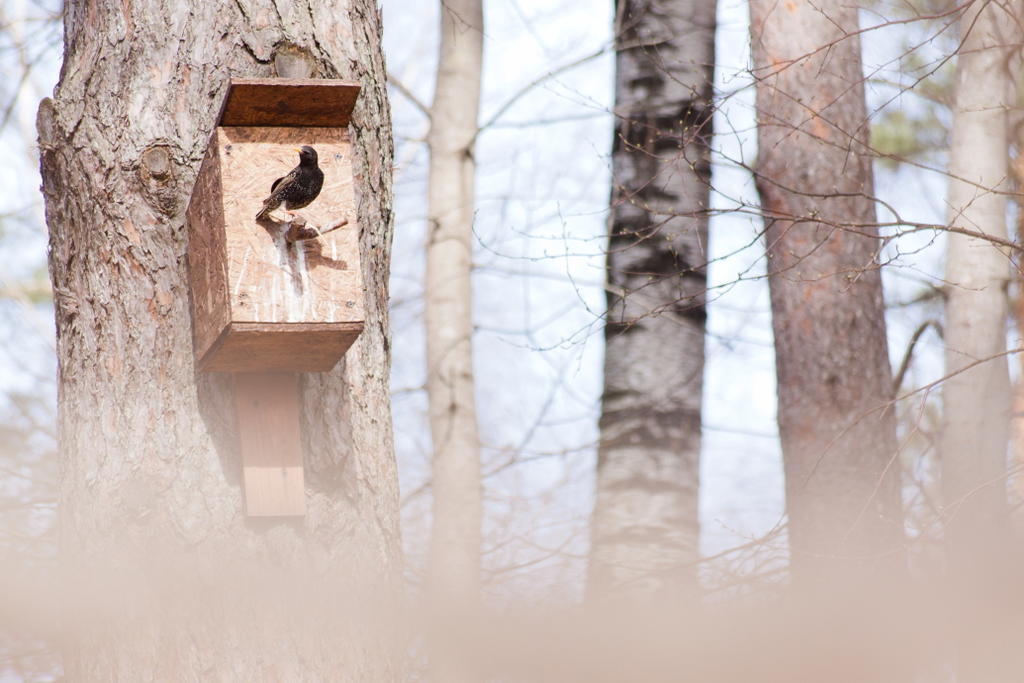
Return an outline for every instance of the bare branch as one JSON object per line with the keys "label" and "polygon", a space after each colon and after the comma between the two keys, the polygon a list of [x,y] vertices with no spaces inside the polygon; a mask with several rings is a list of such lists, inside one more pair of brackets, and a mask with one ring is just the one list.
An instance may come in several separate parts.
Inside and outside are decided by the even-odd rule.
{"label": "bare branch", "polygon": [[429,107],[413,93],[411,89],[406,86],[399,78],[389,71],[387,77],[389,83],[413,105],[419,111],[429,120],[431,117],[431,111]]}
{"label": "bare branch", "polygon": [[591,61],[607,53],[610,48],[606,46],[585,56],[561,66],[533,80],[521,88],[500,106],[476,132],[476,138],[498,120],[520,99],[534,89],[566,72]]}

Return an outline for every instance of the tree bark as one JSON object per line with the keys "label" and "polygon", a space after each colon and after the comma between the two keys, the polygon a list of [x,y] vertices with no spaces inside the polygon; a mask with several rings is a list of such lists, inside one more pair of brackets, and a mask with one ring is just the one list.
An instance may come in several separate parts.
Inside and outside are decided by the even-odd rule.
{"label": "tree bark", "polygon": [[817,3],[752,0],[750,8],[759,137],[756,176],[765,223],[778,385],[778,419],[783,449],[792,573],[797,582],[806,582],[824,570],[903,565],[903,528],[890,370],[887,348],[870,152],[866,148],[868,133],[860,55],[856,6],[833,0]]}
{"label": "tree bark", "polygon": [[[1024,354],[1016,354],[1017,371],[1016,378],[1011,385],[1011,410],[1009,424],[1009,436],[1012,448],[1011,483],[1018,497],[1024,494],[1024,414]],[[1020,196],[1024,183],[1024,158],[1019,154],[1009,162],[1015,196],[1010,198],[1016,205],[1016,233],[1019,240],[1024,234],[1024,203]],[[1012,297],[1008,296],[1008,304],[1018,338],[1024,340],[1024,273],[1018,267],[1014,273],[1011,268],[1011,278],[1015,278],[1017,286]],[[1024,121],[1018,121],[1016,126],[1010,126],[1009,138],[1015,141],[1017,149],[1024,150]]]}
{"label": "tree bark", "polygon": [[[964,570],[992,557],[1006,524],[1006,463],[1011,400],[1007,361],[1005,357],[1010,257],[1005,250],[985,240],[949,232],[947,239],[945,330],[947,378],[943,385],[942,481],[947,517],[945,529],[950,566]],[[959,52],[949,168],[950,178],[948,193],[949,223],[1002,239],[1007,237],[1006,215],[1008,163],[1007,100],[1012,83],[1007,65],[1014,46],[1008,45],[1004,22],[1015,21],[1002,6],[976,3],[967,8],[960,20],[963,41]]]}
{"label": "tree bark", "polygon": [[[369,628],[357,602],[392,586],[400,573],[397,484],[388,393],[389,360],[387,298],[391,235],[391,135],[377,5],[370,0],[341,0],[284,8],[269,2],[222,3],[135,0],[123,3],[67,3],[64,63],[54,99],[42,102],[38,122],[58,338],[62,553],[71,583],[65,668],[69,680],[319,680],[392,681],[398,676],[385,633]],[[230,76],[274,75],[351,78],[364,86],[351,126],[366,295],[366,330],[333,372],[301,376],[307,513],[300,522],[255,521],[244,518],[229,377],[195,373],[190,333],[184,212]]]}
{"label": "tree bark", "polygon": [[471,287],[475,170],[474,150],[480,98],[483,38],[483,10],[481,0],[441,0],[441,41],[435,93],[430,113],[429,219],[425,297],[427,356],[427,387],[433,450],[432,488],[433,500],[433,524],[428,575],[433,590],[447,596],[472,599],[478,594],[481,538],[481,498],[480,449],[476,410],[472,348],[473,325]]}
{"label": "tree bark", "polygon": [[609,283],[604,382],[588,590],[595,594],[686,595],[695,589],[698,548],[698,489],[704,348],[706,271],[715,18],[715,0],[618,0],[617,11],[616,131],[613,146],[613,181],[607,266]]}

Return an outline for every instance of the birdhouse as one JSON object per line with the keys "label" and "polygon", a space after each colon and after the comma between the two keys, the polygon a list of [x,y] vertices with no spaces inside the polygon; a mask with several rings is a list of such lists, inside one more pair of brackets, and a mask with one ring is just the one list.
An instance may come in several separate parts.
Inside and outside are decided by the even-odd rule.
{"label": "birdhouse", "polygon": [[[257,516],[304,515],[304,497],[298,372],[330,371],[363,330],[364,309],[352,167],[352,149],[348,127],[360,85],[332,80],[254,79],[231,81],[198,175],[186,214],[195,364],[203,372],[234,372],[235,400],[247,514]],[[324,179],[315,200],[289,214],[288,203],[257,219],[277,179],[285,178],[299,163],[299,149],[311,146]]]}
{"label": "birdhouse", "polygon": [[[306,372],[331,370],[363,328],[363,300],[352,170],[352,149],[347,128],[360,86],[354,83],[319,80],[258,79],[232,81],[204,158],[186,215],[189,235],[188,261],[192,292],[193,334],[196,360],[201,371]],[[306,223],[304,227],[282,214],[257,223],[256,217],[275,180],[288,174],[299,162],[299,147],[314,147],[324,178],[319,197],[298,212]]]}

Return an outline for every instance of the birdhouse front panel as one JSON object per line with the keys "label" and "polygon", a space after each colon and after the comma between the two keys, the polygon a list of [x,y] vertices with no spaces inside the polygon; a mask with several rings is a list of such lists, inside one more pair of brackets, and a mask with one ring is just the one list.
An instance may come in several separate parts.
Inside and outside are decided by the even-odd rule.
{"label": "birdhouse front panel", "polygon": [[[210,371],[326,371],[333,367],[362,330],[364,310],[351,156],[352,150],[347,129],[268,126],[226,127],[216,128],[189,207],[190,265],[192,272],[196,356],[202,369]],[[300,208],[289,207],[287,202],[258,219],[276,180],[287,176],[298,165],[302,146],[312,147],[323,175],[322,188],[314,200]]]}

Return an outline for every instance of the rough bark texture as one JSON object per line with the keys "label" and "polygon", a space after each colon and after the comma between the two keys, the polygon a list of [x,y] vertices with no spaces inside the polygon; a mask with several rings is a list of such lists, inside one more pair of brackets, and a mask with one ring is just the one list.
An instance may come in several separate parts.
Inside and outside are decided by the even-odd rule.
{"label": "rough bark texture", "polygon": [[[1007,362],[1005,357],[1008,308],[1009,254],[988,241],[950,232],[947,237],[945,332],[947,374],[954,374],[943,383],[943,427],[941,455],[949,565],[956,573],[980,571],[1000,545],[1000,535],[1006,528],[1006,465],[1011,398]],[[960,23],[963,40],[958,57],[958,71],[950,153],[949,224],[1003,239],[1007,238],[1006,201],[1008,166],[1007,97],[1012,83],[1007,66],[1014,46],[1008,43],[1015,20],[1002,5],[974,3],[965,10]]]}
{"label": "rough bark texture", "polygon": [[432,491],[433,497],[433,526],[430,550],[430,578],[433,590],[470,598],[476,595],[479,582],[481,512],[480,449],[476,411],[472,349],[472,312],[471,289],[475,168],[473,152],[479,108],[483,39],[483,12],[481,0],[441,0],[441,42],[435,94],[430,114],[429,220],[425,300],[429,413],[433,447]]}
{"label": "rough bark texture", "polygon": [[[389,353],[386,303],[391,232],[391,136],[377,8],[373,0],[344,0],[307,4],[256,2],[232,3],[135,0],[128,2],[70,2],[66,7],[64,64],[55,97],[42,103],[38,118],[58,339],[60,406],[62,544],[66,566],[87,604],[70,612],[65,665],[69,680],[394,680],[394,659],[341,620],[360,586],[396,578],[399,570],[397,487],[388,397]],[[366,330],[334,372],[302,376],[307,516],[300,523],[255,522],[244,517],[228,376],[197,375],[193,363],[186,273],[184,211],[230,75],[351,78],[364,85],[352,124],[360,241],[366,293]],[[276,581],[252,571],[270,566],[281,572]]]}
{"label": "rough bark texture", "polygon": [[715,0],[620,0],[617,5],[616,131],[613,146],[613,182],[607,264],[609,284],[604,385],[588,590],[598,593],[663,595],[689,592],[695,584],[698,532],[698,488],[704,348],[707,239],[715,17]]}
{"label": "rough bark texture", "polygon": [[879,263],[871,159],[865,148],[867,133],[859,39],[847,35],[857,29],[857,6],[831,0],[820,3],[751,0],[751,29],[759,131],[757,182],[765,220],[778,387],[778,419],[783,449],[792,569],[797,580],[808,579],[819,571],[890,561],[894,567],[902,563],[903,528],[893,411],[886,407],[892,396]]}

